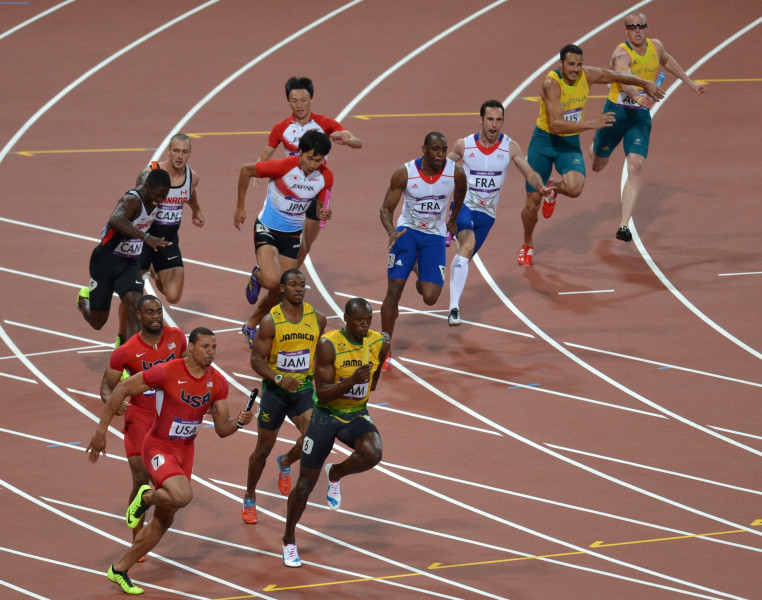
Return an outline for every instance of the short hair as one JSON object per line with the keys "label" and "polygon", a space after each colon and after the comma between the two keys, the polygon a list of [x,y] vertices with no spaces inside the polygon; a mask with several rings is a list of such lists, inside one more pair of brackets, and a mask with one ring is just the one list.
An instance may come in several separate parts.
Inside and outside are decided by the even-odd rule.
{"label": "short hair", "polygon": [[171,187],[171,179],[169,173],[162,169],[153,169],[148,174],[144,183],[149,186],[155,189],[161,187]]}
{"label": "short hair", "polygon": [[314,96],[314,88],[313,83],[310,78],[302,77],[298,78],[294,76],[287,80],[285,86],[285,90],[287,101],[290,97],[290,92],[295,89],[302,89],[306,90],[311,98]]}
{"label": "short hair", "polygon": [[348,300],[345,306],[345,314],[349,314],[356,306],[358,307],[360,306],[372,312],[372,308],[368,300],[359,297],[355,297]]}
{"label": "short hair", "polygon": [[191,331],[189,336],[188,343],[195,344],[200,336],[204,335],[216,337],[216,335],[211,329],[204,327],[197,327]]}
{"label": "short hair", "polygon": [[625,16],[624,23],[625,25],[629,24],[627,22],[630,17],[635,17],[642,18],[647,24],[648,20],[647,16],[643,12],[639,11],[634,11]]}
{"label": "short hair", "polygon": [[567,54],[577,54],[581,56],[584,54],[580,46],[573,44],[566,44],[560,51],[560,59],[562,63],[564,61]]}
{"label": "short hair", "polygon": [[304,276],[302,272],[295,268],[293,268],[285,271],[282,275],[280,280],[280,284],[285,286],[288,279],[291,275],[295,275],[304,278]]}
{"label": "short hair", "polygon": [[160,299],[154,295],[146,294],[139,299],[137,303],[137,311],[141,311],[144,304],[149,301],[155,301],[159,303],[160,307],[162,306]]}
{"label": "short hair", "polygon": [[424,146],[428,146],[431,140],[436,137],[441,138],[446,140],[446,137],[441,132],[435,131],[433,131],[428,133],[425,137],[424,142]]}
{"label": "short hair", "polygon": [[300,139],[298,145],[300,152],[307,152],[311,150],[316,154],[325,156],[331,151],[331,139],[324,133],[317,130],[311,130],[304,133]]}
{"label": "short hair", "polygon": [[171,137],[168,146],[169,147],[173,141],[177,141],[188,142],[190,146],[191,144],[192,146],[191,139],[188,135],[187,135],[183,133],[177,133]]}
{"label": "short hair", "polygon": [[493,99],[484,102],[480,109],[480,117],[484,118],[487,108],[499,108],[504,116],[504,106],[500,101]]}

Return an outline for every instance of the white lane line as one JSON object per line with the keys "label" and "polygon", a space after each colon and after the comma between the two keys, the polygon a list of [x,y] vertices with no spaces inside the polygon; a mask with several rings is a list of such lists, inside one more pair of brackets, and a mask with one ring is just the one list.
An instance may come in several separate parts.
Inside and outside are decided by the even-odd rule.
{"label": "white lane line", "polygon": [[[633,240],[643,259],[652,271],[669,292],[690,311],[708,326],[727,339],[756,358],[762,359],[761,353],[736,337],[702,312],[679,291],[664,274],[651,257],[637,232],[633,219],[631,217],[629,224],[633,236]],[[701,66],[726,47],[762,23],[762,16],[735,33],[706,54],[686,71],[689,76]],[[665,97],[651,109],[652,117],[659,110],[661,106],[682,83],[678,78],[668,89],[665,93]],[[623,189],[627,179],[627,170],[625,161],[622,170],[621,188]]]}
{"label": "white lane line", "polygon": [[[4,320],[4,323],[14,326],[28,329],[73,340],[92,344],[95,346],[103,346],[112,347],[114,343],[109,343],[73,335],[42,327],[39,327],[18,322],[9,320]],[[58,284],[62,282],[54,282]]]}
{"label": "white lane line", "polygon": [[[418,314],[435,317],[435,318],[447,320],[448,309],[434,310],[421,310],[410,307],[403,306],[399,306],[400,315],[407,314]],[[463,323],[483,328],[502,332],[524,337],[535,338],[532,334],[512,330],[482,323],[463,320]],[[356,295],[336,291],[334,294],[340,297],[352,298]],[[369,303],[381,305],[382,301],[370,298],[365,298]],[[435,313],[445,313],[442,315]]]}
{"label": "white lane line", "polygon": [[37,381],[32,379],[0,372],[0,377],[4,377],[24,382],[36,384],[38,383]]}
{"label": "white lane line", "polygon": [[17,31],[56,11],[65,6],[74,2],[76,0],[67,0],[48,9],[25,21],[0,34],[0,40],[11,35]]}
{"label": "white lane line", "polygon": [[[0,580],[0,585],[21,593],[26,596],[40,600],[51,600],[46,597],[32,592],[28,590],[2,580]],[[5,550],[5,548],[0,547],[0,551]]]}
{"label": "white lane line", "polygon": [[558,295],[568,295],[589,294],[612,293],[616,291],[613,289],[607,289],[603,290],[584,290],[576,291],[558,292]]}
{"label": "white lane line", "polygon": [[[694,532],[689,532],[673,528],[598,510],[522,493],[472,481],[455,478],[450,475],[444,475],[401,465],[392,464],[382,460],[383,465],[388,467],[411,472],[434,478],[462,484],[470,488],[477,488],[534,501],[576,511],[621,521],[667,532],[682,535],[699,535]],[[762,548],[746,545],[720,538],[715,538],[711,541],[751,551],[762,552]]]}
{"label": "white lane line", "polygon": [[657,472],[712,485],[758,495],[762,495],[762,491],[733,485],[665,469],[603,455],[553,444],[547,442],[546,446],[566,452],[577,454],[615,463],[622,464],[646,470]]}
{"label": "white lane line", "polygon": [[18,141],[44,114],[70,92],[93,75],[108,65],[138,46],[168,29],[219,1],[220,0],[209,0],[203,4],[166,23],[131,43],[102,61],[68,85],[45,104],[13,135],[0,152],[0,164],[2,162]]}
{"label": "white lane line", "polygon": [[372,407],[376,410],[379,410],[392,412],[406,416],[444,425],[462,428],[483,433],[500,436],[500,433],[495,431],[468,425],[461,423],[439,419],[428,416],[393,408],[386,406],[375,404],[369,402],[367,406]]}
{"label": "white lane line", "polygon": [[762,387],[762,383],[730,377],[708,372],[689,368],[667,363],[656,361],[634,356],[577,344],[565,342],[566,346],[612,356],[655,365],[664,368],[672,369],[710,377],[751,386]]}
{"label": "white lane line", "polygon": [[469,377],[498,383],[509,386],[537,392],[585,402],[653,417],[662,418],[667,418],[663,415],[645,411],[638,409],[626,407],[592,399],[541,388],[533,385],[528,385],[483,375],[468,371],[460,370],[431,363],[407,358],[399,357],[399,360],[409,363],[442,370],[463,375]]}
{"label": "white lane line", "polygon": [[762,271],[758,272],[749,272],[727,273],[721,273],[717,275],[720,277],[741,276],[748,275],[762,275]]}
{"label": "white lane line", "polygon": [[754,439],[758,439],[762,440],[762,436],[743,432],[738,431],[717,426],[709,426],[713,429],[723,431],[740,436],[749,437]]}
{"label": "white lane line", "polygon": [[[45,351],[24,354],[29,357],[41,356],[55,354],[74,352],[78,352],[84,350],[93,350],[97,348],[102,350],[104,346],[100,345],[96,347],[90,346],[85,346],[55,350]],[[4,360],[15,359],[19,358],[16,355],[10,355],[6,356],[0,356],[0,360]]]}

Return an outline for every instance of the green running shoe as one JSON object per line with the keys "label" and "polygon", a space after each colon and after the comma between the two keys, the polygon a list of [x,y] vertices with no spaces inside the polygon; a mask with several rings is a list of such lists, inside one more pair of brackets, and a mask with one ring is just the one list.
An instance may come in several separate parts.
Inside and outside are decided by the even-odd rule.
{"label": "green running shoe", "polygon": [[119,585],[126,594],[135,595],[139,595],[144,593],[143,589],[133,583],[129,577],[126,571],[118,571],[111,565],[106,573],[109,580]]}
{"label": "green running shoe", "polygon": [[132,502],[129,506],[126,513],[126,521],[129,528],[134,529],[142,518],[149,507],[143,503],[142,496],[145,491],[151,490],[150,485],[144,485],[139,488],[138,492]]}

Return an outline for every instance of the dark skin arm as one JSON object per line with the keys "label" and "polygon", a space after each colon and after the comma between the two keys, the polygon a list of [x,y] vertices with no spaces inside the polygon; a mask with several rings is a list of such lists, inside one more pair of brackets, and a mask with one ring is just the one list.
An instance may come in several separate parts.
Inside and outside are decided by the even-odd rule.
{"label": "dark skin arm", "polygon": [[223,438],[231,435],[239,429],[238,424],[244,426],[250,423],[254,417],[252,411],[245,411],[241,410],[235,419],[231,418],[226,398],[214,402],[210,410],[214,423],[215,431],[219,437]]}
{"label": "dark skin arm", "polygon": [[393,222],[394,212],[400,201],[408,180],[406,167],[403,165],[394,171],[380,211],[380,216],[382,224],[386,230],[389,237],[388,249],[390,250],[398,238],[406,232],[405,231],[397,232]]}
{"label": "dark skin arm", "polygon": [[450,216],[447,225],[448,231],[454,235],[457,233],[457,226],[456,224],[457,216],[462,206],[465,196],[467,188],[467,178],[462,167],[456,164],[454,178],[455,187],[453,197],[453,204],[450,212]]}
{"label": "dark skin arm", "polygon": [[133,225],[131,221],[139,216],[142,210],[143,201],[140,198],[132,194],[125,194],[118,202],[108,222],[108,226],[125,235],[132,238],[144,239],[144,243],[153,248],[168,246],[172,244],[163,239],[148,235]]}

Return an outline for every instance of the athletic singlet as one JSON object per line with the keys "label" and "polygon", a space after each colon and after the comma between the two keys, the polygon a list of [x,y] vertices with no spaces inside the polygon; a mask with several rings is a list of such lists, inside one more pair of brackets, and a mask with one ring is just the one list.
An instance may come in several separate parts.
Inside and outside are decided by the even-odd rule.
{"label": "athletic singlet", "polygon": [[[131,337],[112,352],[109,365],[111,369],[121,372],[126,369],[130,375],[145,371],[155,365],[179,358],[187,350],[187,343],[184,333],[178,328],[164,325],[162,332],[162,337],[156,347],[147,344],[138,333]],[[143,410],[155,410],[155,390],[152,389],[130,398],[130,405]]]}
{"label": "athletic singlet", "polygon": [[317,198],[324,203],[326,192],[333,187],[333,173],[323,164],[306,177],[299,163],[299,156],[285,158],[256,163],[256,177],[268,177],[270,181],[264,206],[258,217],[259,221],[269,228],[283,232],[292,232],[301,230],[305,219],[305,214],[312,200]]}
{"label": "athletic singlet", "polygon": [[315,130],[325,133],[329,137],[331,133],[344,130],[343,126],[333,119],[319,114],[311,113],[311,119],[303,125],[298,123],[294,115],[275,125],[269,136],[268,146],[275,149],[281,143],[283,144],[285,156],[294,156],[300,153],[298,146],[300,138],[308,131]]}
{"label": "athletic singlet", "polygon": [[508,136],[501,133],[496,144],[487,148],[479,142],[480,132],[467,136],[464,140],[463,166],[468,180],[468,187],[464,203],[470,209],[495,217],[500,192],[510,166],[510,160],[509,145],[511,140]]}
{"label": "athletic singlet", "polygon": [[165,363],[155,365],[142,374],[146,384],[156,389],[156,416],[148,435],[160,440],[187,446],[192,444],[202,425],[203,417],[214,402],[227,398],[229,389],[227,381],[213,367],[209,367],[201,378],[194,378],[188,370],[185,359],[178,359]]}
{"label": "athletic singlet", "polygon": [[[628,42],[624,42],[618,45],[628,53],[631,59],[631,63],[630,67],[632,74],[648,81],[655,81],[659,67],[659,62],[658,53],[651,40],[646,38],[646,53],[642,56],[632,49]],[[622,87],[620,82],[612,82],[607,99],[621,107],[634,109],[647,110],[647,108],[636,103],[622,91]],[[640,97],[645,95],[645,91],[641,87],[637,87],[637,91]]]}
{"label": "athletic singlet", "polygon": [[[315,393],[315,403],[332,414],[339,415],[350,414],[365,410],[370,393],[370,389],[373,375],[379,363],[379,356],[383,341],[381,333],[369,329],[368,334],[369,344],[368,361],[371,366],[371,379],[367,382],[355,385],[341,397],[325,403],[319,402]],[[355,370],[364,363],[363,358],[363,343],[356,344],[348,339],[341,329],[325,333],[323,337],[329,340],[333,346],[335,351],[334,365],[335,369],[335,384],[351,376]]]}
{"label": "athletic singlet", "polygon": [[[130,238],[111,227],[107,223],[104,227],[101,234],[101,245],[108,249],[112,250],[114,254],[126,258],[131,258],[138,259],[142,251],[144,241],[143,238]],[[131,224],[142,231],[147,231],[152,223],[154,218],[154,212],[149,214],[146,210],[142,197],[138,191],[134,189],[129,191],[125,194],[133,195],[137,197],[141,200],[141,211],[138,217],[131,220]]]}
{"label": "athletic singlet", "polygon": [[451,159],[446,159],[443,169],[440,173],[432,177],[422,173],[422,157],[404,164],[407,170],[408,181],[403,194],[403,204],[401,214],[397,222],[397,227],[404,227],[424,233],[445,236],[446,232],[445,218],[449,198],[454,190],[454,182],[455,164]]}
{"label": "athletic singlet", "polygon": [[[558,82],[561,88],[561,101],[563,108],[563,116],[564,120],[577,123],[584,121],[585,107],[589,92],[589,88],[584,69],[581,69],[578,77],[573,85],[568,85],[561,75],[560,68],[548,73],[546,78],[551,78]],[[566,137],[579,135],[579,133],[556,134],[551,131],[549,125],[545,104],[542,100],[540,103],[540,110],[536,125],[541,130],[551,134]]]}
{"label": "athletic singlet", "polygon": [[182,184],[178,186],[172,186],[165,200],[160,203],[155,211],[154,223],[163,226],[171,226],[177,229],[180,225],[181,217],[184,204],[187,203],[190,198],[192,179],[192,173],[189,166],[185,164],[185,178]]}
{"label": "athletic singlet", "polygon": [[313,377],[314,369],[315,349],[320,337],[320,327],[317,320],[314,308],[304,301],[301,319],[295,323],[290,322],[283,313],[281,304],[276,305],[269,311],[275,325],[275,334],[267,363],[270,368],[277,373],[300,380],[299,390],[308,387]]}

